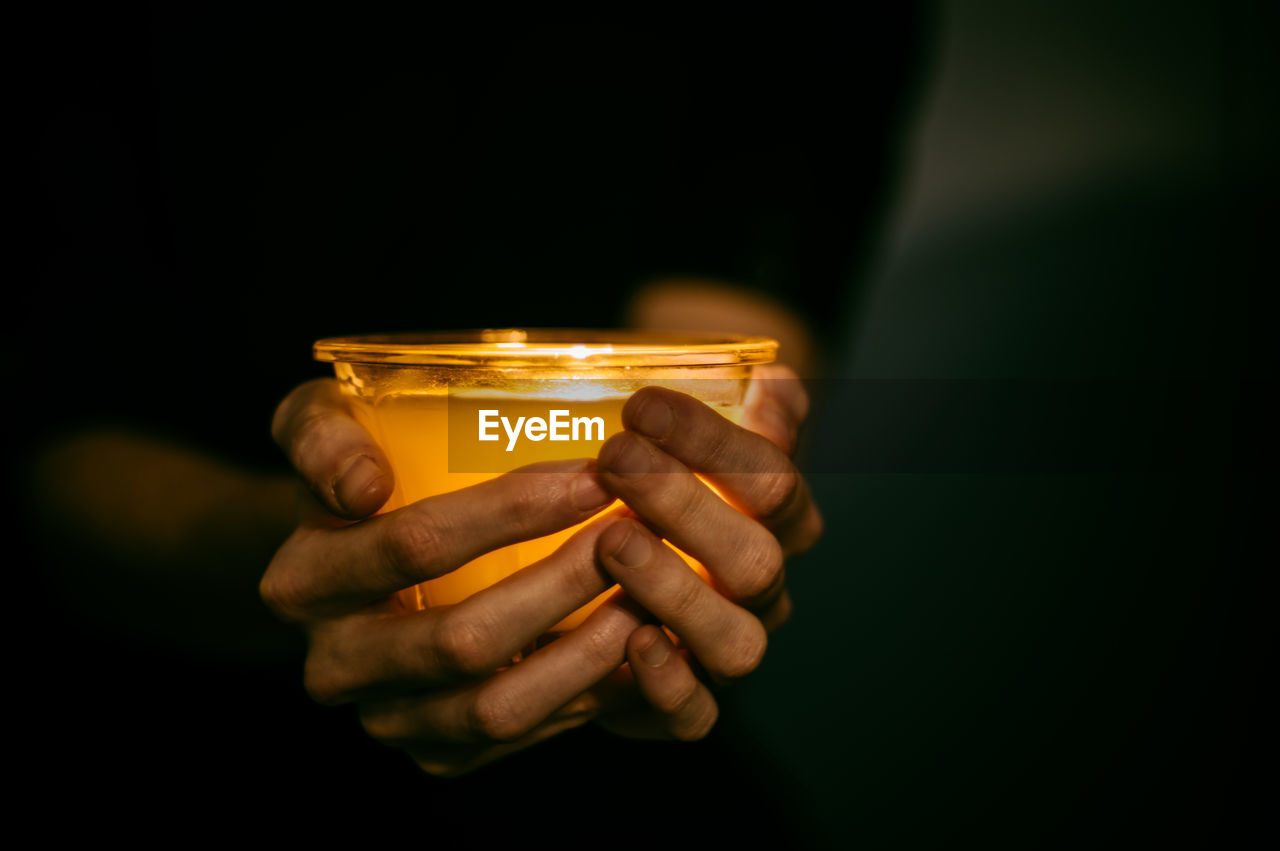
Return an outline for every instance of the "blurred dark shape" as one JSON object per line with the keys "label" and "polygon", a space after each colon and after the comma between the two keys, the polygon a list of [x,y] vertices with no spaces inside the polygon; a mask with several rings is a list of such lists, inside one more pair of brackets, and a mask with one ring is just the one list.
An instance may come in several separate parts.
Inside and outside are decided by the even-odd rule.
{"label": "blurred dark shape", "polygon": [[[1259,226],[1275,201],[1271,115],[1256,96],[1275,84],[1263,22],[1238,7],[1201,4],[1070,4],[953,3],[945,6],[937,83],[927,102],[902,204],[841,374],[866,381],[924,379],[979,400],[964,384],[1193,380],[1218,401],[1199,415],[1212,431],[1184,450],[1193,463],[1164,469],[993,469],[1009,430],[974,435],[946,469],[812,475],[830,530],[822,548],[789,568],[797,615],[758,676],[743,684],[731,714],[771,750],[830,845],[1073,847],[1098,842],[1232,846],[1275,843],[1274,809],[1265,781],[1274,744],[1262,691],[1274,664],[1273,622],[1262,580],[1270,550],[1273,419],[1261,417],[1275,388],[1263,363],[1274,315],[1260,296],[1272,255]],[[850,399],[835,399],[817,413],[807,469],[859,469],[849,455]],[[948,444],[949,431],[1002,410],[991,407],[887,421],[883,410],[864,415],[906,445]]]}

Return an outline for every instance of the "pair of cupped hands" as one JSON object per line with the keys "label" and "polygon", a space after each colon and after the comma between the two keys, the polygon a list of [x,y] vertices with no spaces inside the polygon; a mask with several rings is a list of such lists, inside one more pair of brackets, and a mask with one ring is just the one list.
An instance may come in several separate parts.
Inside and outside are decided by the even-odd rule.
{"label": "pair of cupped hands", "polygon": [[[821,533],[821,518],[790,458],[809,403],[801,384],[787,367],[757,367],[741,427],[689,396],[665,388],[644,388],[629,399],[622,412],[624,430],[604,443],[597,459],[535,464],[483,483],[375,515],[393,492],[394,474],[382,450],[356,421],[332,378],[305,383],[280,403],[272,432],[302,480],[299,525],[274,557],[260,583],[262,598],[278,616],[302,628],[309,639],[303,680],[310,696],[324,704],[356,703],[364,729],[375,739],[406,751],[423,770],[435,775],[456,775],[591,720],[626,736],[693,740],[707,735],[719,709],[709,685],[728,683],[755,670],[764,655],[768,634],[789,619],[791,605],[785,584],[784,559],[810,547]],[[598,514],[617,499],[623,504],[585,526],[551,555],[457,604],[407,612],[395,592],[447,573],[491,550],[568,528]],[[615,584],[621,588],[579,626],[511,663],[561,620]],[[712,579],[705,583],[666,542],[702,562]]]}

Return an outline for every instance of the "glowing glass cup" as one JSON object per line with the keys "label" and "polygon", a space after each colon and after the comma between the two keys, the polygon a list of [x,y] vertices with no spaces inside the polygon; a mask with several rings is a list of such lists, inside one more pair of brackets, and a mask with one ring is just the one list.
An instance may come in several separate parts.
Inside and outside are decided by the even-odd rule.
{"label": "glowing glass cup", "polygon": [[[604,440],[622,429],[621,410],[628,397],[644,386],[664,386],[694,396],[732,421],[740,422],[753,366],[774,361],[778,344],[772,339],[718,334],[661,333],[615,330],[512,329],[448,333],[370,335],[319,340],[313,349],[317,360],[333,363],[342,390],[351,400],[353,413],[386,453],[394,472],[395,490],[382,511],[390,511],[424,498],[470,486],[535,461],[595,457]],[[401,593],[400,601],[410,608],[453,604],[550,554],[581,527],[575,527],[488,553],[448,574]],[[572,419],[584,427],[575,440],[538,438],[538,431],[522,433],[514,443],[493,414],[485,415],[498,439],[478,440],[482,412],[499,412],[513,424],[519,417],[547,419],[553,411],[567,411],[558,434],[569,434]],[[606,593],[557,624],[556,632],[573,628],[611,592]],[[692,567],[702,573],[701,565],[686,557]]]}

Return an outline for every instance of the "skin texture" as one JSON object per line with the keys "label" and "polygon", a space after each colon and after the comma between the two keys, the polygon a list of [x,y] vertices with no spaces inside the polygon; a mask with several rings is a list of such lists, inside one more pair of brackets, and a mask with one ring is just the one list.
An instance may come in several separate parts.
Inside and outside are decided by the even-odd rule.
{"label": "skin texture", "polygon": [[[765,653],[768,635],[789,617],[784,558],[811,546],[821,533],[821,519],[789,456],[808,408],[804,391],[789,368],[761,368],[748,405],[745,428],[734,425],[691,397],[657,387],[640,391],[624,406],[624,431],[606,442],[597,459],[539,464],[463,490],[432,497],[382,515],[371,516],[390,496],[395,476],[382,452],[350,415],[334,381],[325,378],[300,386],[279,406],[272,432],[303,481],[298,526],[273,558],[260,584],[261,597],[279,617],[303,629],[309,639],[304,681],[314,699],[329,704],[356,702],[367,733],[406,752],[425,770],[436,775],[456,775],[593,719],[624,736],[700,739],[713,727],[719,710],[708,684],[730,682],[753,671]],[[585,527],[551,556],[456,605],[408,613],[395,603],[394,592],[453,570],[484,552],[575,525],[618,498],[625,504]],[[620,589],[580,626],[511,664],[512,657],[534,644],[552,625],[615,583]],[[663,539],[702,561],[713,584],[702,583]],[[715,485],[728,501],[720,498],[695,473]]]}
{"label": "skin texture", "polygon": [[[332,380],[305,384],[278,407],[272,429],[297,475],[264,475],[152,434],[95,428],[53,443],[30,463],[33,529],[60,604],[86,622],[148,643],[234,664],[292,660],[307,639],[306,686],[323,703],[356,703],[371,735],[405,750],[429,773],[455,775],[589,720],[625,736],[697,739],[713,727],[718,711],[711,687],[749,672],[765,649],[762,639],[790,615],[779,558],[804,549],[819,535],[821,522],[788,458],[808,405],[801,384],[783,367],[758,368],[743,430],[674,395],[653,402],[641,393],[625,412],[628,435],[615,439],[594,465],[588,459],[488,483],[477,494],[455,494],[372,518],[391,492],[394,476],[379,448],[350,417]],[[596,521],[549,559],[451,609],[407,613],[394,606],[388,592],[451,569],[486,548],[574,524],[619,495],[629,504]],[[696,293],[661,281],[636,296],[641,327],[702,306]],[[579,629],[510,666],[551,624],[617,582],[624,590]],[[729,327],[781,336],[799,321],[779,311],[746,318],[719,299],[715,315]],[[659,540],[659,534],[705,559],[715,585],[691,581],[692,573]],[[662,472],[634,476],[622,450],[638,448]],[[744,514],[726,510],[688,470],[696,471]],[[632,565],[618,551],[647,542],[649,557]],[[672,405],[677,427],[653,427],[645,422]],[[811,349],[804,334],[782,352],[792,358]],[[499,515],[510,525],[500,531],[488,528]]]}

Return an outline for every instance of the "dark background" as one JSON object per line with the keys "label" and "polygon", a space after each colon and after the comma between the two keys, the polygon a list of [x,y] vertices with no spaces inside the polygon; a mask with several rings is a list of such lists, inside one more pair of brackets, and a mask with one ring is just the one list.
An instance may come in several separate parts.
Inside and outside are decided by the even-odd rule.
{"label": "dark background", "polygon": [[[948,846],[966,840],[1031,847],[1186,839],[1215,847],[1274,832],[1261,687],[1273,670],[1271,612],[1261,588],[1273,525],[1261,403],[1270,396],[1267,219],[1274,200],[1268,22],[1248,5],[1087,3],[1053,13],[991,3],[907,5],[846,17],[653,7],[587,15],[485,8],[474,13],[211,6],[61,7],[25,23],[31,49],[16,92],[33,193],[21,256],[36,261],[17,294],[7,345],[22,402],[9,445],[15,470],[58,434],[110,422],[173,438],[255,469],[284,470],[265,428],[275,403],[297,382],[325,372],[309,358],[318,336],[395,328],[616,324],[634,286],[655,275],[716,276],[780,298],[812,322],[827,355],[804,459],[829,528],[821,547],[788,566],[797,612],[758,673],[723,696],[720,726],[698,745],[626,742],[588,728],[456,782],[422,777],[406,759],[367,740],[351,712],[313,706],[301,691],[298,642],[233,653],[145,631],[94,604],[94,582],[67,589],[45,529],[22,551],[20,677],[13,702],[25,809],[62,832],[166,837],[223,831],[365,840],[394,836],[486,846],[536,837],[578,845],[681,845],[773,840],[825,846]],[[1065,469],[989,468],[981,434],[927,468],[867,470],[849,456],[847,417],[881,417],[884,432],[926,443],[950,430],[947,419],[858,411],[857,381],[1193,380],[1214,390],[1214,441],[1151,472],[1103,462]],[[183,587],[131,589],[107,556],[82,552],[104,595],[183,613]],[[9,515],[31,529],[19,495]]]}

